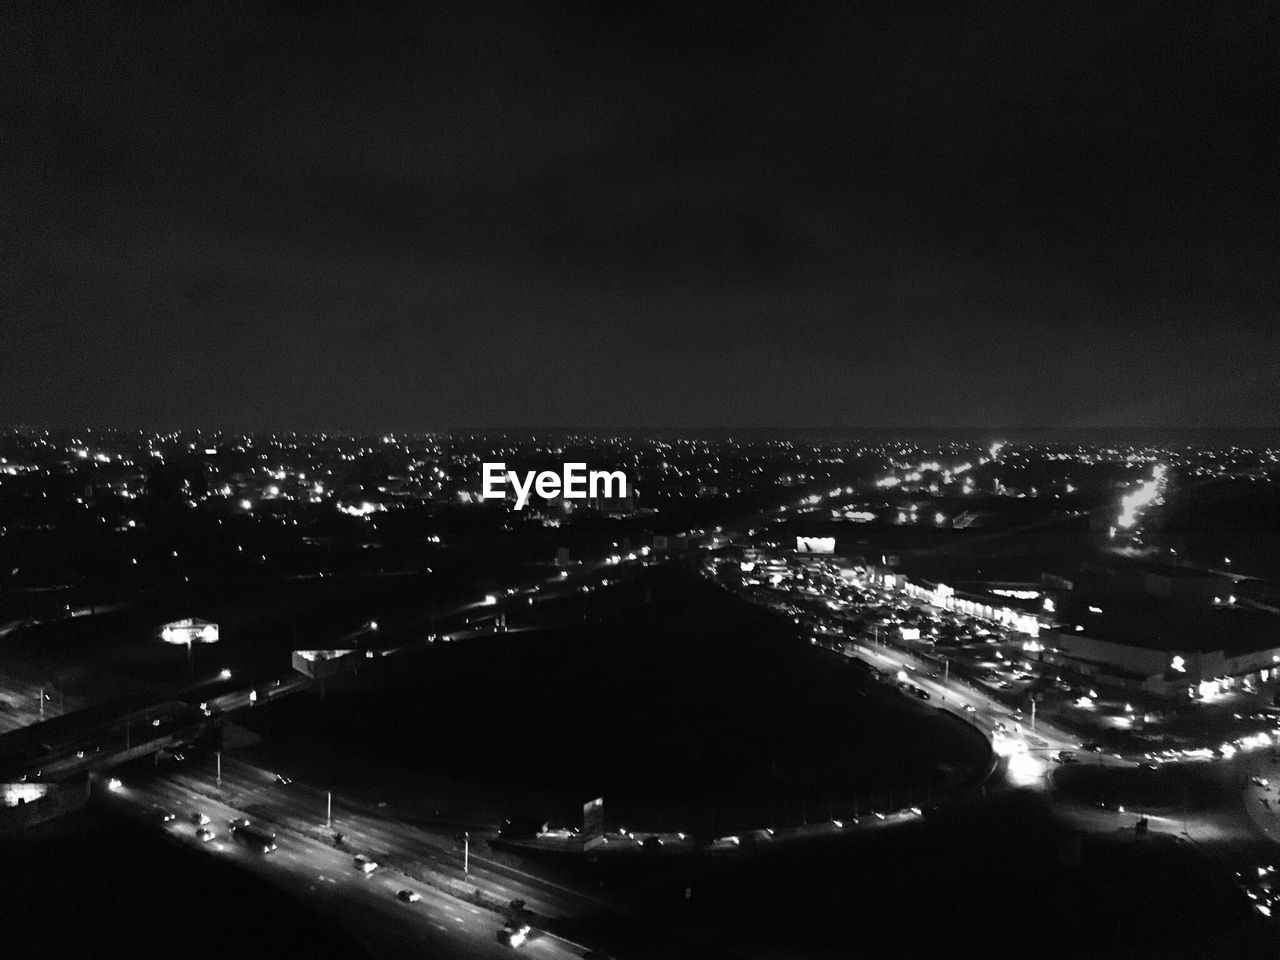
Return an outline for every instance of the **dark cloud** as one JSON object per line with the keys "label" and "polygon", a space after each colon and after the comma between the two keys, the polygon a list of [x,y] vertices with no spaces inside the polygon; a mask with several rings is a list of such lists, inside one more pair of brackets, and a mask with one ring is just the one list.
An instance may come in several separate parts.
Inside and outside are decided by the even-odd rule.
{"label": "dark cloud", "polygon": [[580,4],[414,6],[239,3],[200,6],[7,8],[0,46],[9,253],[0,267],[0,401],[15,420],[420,428],[456,422],[699,424],[1273,424],[1278,392],[1269,371],[1280,361],[1272,329],[1280,287],[1274,7],[1246,4],[1008,6]]}

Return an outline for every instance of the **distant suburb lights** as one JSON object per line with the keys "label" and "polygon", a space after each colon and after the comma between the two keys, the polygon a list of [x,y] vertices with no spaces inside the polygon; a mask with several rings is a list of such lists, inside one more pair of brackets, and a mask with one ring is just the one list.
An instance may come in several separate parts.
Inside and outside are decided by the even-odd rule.
{"label": "distant suburb lights", "polygon": [[509,481],[515,493],[515,511],[524,509],[532,492],[544,499],[625,498],[628,494],[629,483],[623,471],[588,471],[586,463],[564,463],[560,472],[550,471],[526,471],[522,479],[517,471],[507,470],[505,462],[485,462],[483,466],[483,499],[501,499],[506,497],[505,487]]}

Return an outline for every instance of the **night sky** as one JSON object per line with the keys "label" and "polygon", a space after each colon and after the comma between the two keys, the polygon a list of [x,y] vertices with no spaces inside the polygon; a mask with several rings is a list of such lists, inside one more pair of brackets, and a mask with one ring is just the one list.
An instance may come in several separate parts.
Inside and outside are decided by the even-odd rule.
{"label": "night sky", "polygon": [[636,3],[406,4],[393,14],[344,5],[229,2],[197,4],[5,4],[0,17],[0,141],[4,234],[0,271],[0,410],[10,423],[318,429],[424,429],[455,425],[782,426],[1273,426],[1280,422],[1280,7],[1267,3],[781,4]]}

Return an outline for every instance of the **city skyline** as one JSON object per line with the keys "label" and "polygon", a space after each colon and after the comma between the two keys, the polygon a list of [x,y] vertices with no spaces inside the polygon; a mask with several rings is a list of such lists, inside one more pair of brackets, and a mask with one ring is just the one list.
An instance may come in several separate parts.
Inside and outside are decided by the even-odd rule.
{"label": "city skyline", "polygon": [[184,5],[8,4],[0,8],[0,157],[7,245],[0,261],[0,863],[5,947],[19,957],[665,960],[1257,958],[1280,950],[1280,36],[1280,5],[1213,0],[1055,5],[529,0],[380,5],[340,0],[228,0]]}

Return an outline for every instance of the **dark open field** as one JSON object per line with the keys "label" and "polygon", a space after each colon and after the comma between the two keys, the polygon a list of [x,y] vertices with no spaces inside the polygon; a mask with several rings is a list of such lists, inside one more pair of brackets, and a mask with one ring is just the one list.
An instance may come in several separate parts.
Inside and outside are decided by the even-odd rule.
{"label": "dark open field", "polygon": [[730,832],[740,828],[852,815],[852,808],[925,803],[983,764],[987,747],[966,725],[869,681],[860,666],[800,641],[787,621],[741,602],[677,570],[657,568],[637,580],[579,599],[558,602],[510,623],[543,624],[543,628],[441,645],[329,690],[324,698],[298,698],[250,718],[265,740],[261,750],[274,766],[377,800],[394,792],[396,801],[491,818],[520,814],[573,821],[585,800],[603,794],[609,820],[632,828]]}

